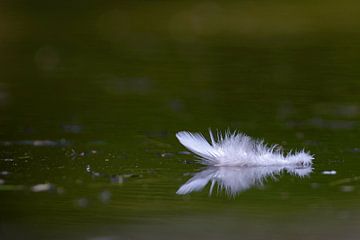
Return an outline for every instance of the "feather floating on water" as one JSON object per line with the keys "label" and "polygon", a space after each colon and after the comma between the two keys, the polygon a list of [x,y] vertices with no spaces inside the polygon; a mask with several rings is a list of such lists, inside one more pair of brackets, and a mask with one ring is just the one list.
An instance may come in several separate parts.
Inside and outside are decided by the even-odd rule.
{"label": "feather floating on water", "polygon": [[201,164],[215,166],[233,166],[244,167],[267,166],[286,165],[305,166],[309,166],[312,164],[313,156],[303,150],[296,152],[290,152],[286,155],[275,145],[270,146],[259,140],[255,140],[244,134],[235,132],[231,133],[227,131],[224,135],[220,133],[217,134],[217,139],[215,139],[211,131],[209,131],[211,142],[210,144],[201,133],[192,133],[185,131],[181,131],[176,134],[177,139],[189,150],[198,156]]}

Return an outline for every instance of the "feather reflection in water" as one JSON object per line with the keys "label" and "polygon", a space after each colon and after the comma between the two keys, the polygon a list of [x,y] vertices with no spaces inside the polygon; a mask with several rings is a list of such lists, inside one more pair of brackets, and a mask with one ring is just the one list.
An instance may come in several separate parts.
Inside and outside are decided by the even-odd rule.
{"label": "feather reflection in water", "polygon": [[280,174],[285,171],[295,176],[302,177],[309,175],[312,171],[312,167],[306,167],[300,168],[292,166],[267,166],[265,167],[209,167],[204,170],[197,173],[177,190],[176,194],[183,195],[200,191],[211,181],[211,185],[209,195],[212,194],[214,186],[217,185],[218,191],[219,193],[223,190],[230,196],[234,196],[241,192],[254,187],[262,186],[266,178],[275,178],[275,176]]}

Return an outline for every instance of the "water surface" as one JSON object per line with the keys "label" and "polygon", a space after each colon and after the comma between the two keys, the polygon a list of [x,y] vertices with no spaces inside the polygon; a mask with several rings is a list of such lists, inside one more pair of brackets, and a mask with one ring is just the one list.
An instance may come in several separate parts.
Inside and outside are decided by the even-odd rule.
{"label": "water surface", "polygon": [[[200,2],[127,1],[102,3],[9,2],[1,2],[0,23],[0,235],[1,239],[237,239],[358,239],[360,218],[359,189],[359,119],[360,35],[357,30],[360,24],[357,14],[358,3],[354,1],[343,3],[298,1],[290,4],[282,1]],[[206,132],[209,127],[222,130],[235,129],[272,144],[280,144],[286,151],[305,148],[315,155],[312,173],[304,178],[284,172],[264,178],[263,184],[250,187],[233,196],[217,190],[209,197],[210,183],[201,191],[183,195],[175,194],[179,187],[204,168],[176,141],[175,132],[182,130]]]}

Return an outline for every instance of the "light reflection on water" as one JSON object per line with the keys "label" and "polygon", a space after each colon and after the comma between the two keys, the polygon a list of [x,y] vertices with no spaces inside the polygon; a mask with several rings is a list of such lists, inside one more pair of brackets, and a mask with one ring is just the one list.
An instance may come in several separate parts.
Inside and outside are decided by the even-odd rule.
{"label": "light reflection on water", "polygon": [[312,171],[311,167],[302,168],[291,166],[267,166],[265,167],[215,167],[209,167],[197,173],[177,190],[177,194],[182,195],[203,190],[210,181],[211,185],[209,192],[209,196],[212,194],[214,186],[217,185],[218,192],[224,190],[228,196],[235,196],[239,193],[254,187],[262,187],[267,178],[277,179],[275,177],[285,172],[295,176],[302,177],[309,176]]}

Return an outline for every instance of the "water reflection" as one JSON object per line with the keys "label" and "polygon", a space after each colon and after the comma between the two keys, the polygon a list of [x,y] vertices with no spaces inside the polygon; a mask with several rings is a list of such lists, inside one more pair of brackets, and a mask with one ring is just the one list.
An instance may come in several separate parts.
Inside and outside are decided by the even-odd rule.
{"label": "water reflection", "polygon": [[177,194],[182,195],[188,194],[194,192],[202,191],[205,186],[210,182],[211,182],[209,193],[211,195],[216,184],[217,186],[217,191],[220,192],[225,189],[226,194],[230,196],[234,196],[241,192],[254,187],[262,186],[264,182],[267,178],[271,178],[275,179],[275,176],[279,175],[285,172],[295,176],[302,177],[308,176],[312,171],[312,167],[302,167],[302,168],[290,166],[268,166],[264,167],[209,167],[197,173],[177,190]]}

